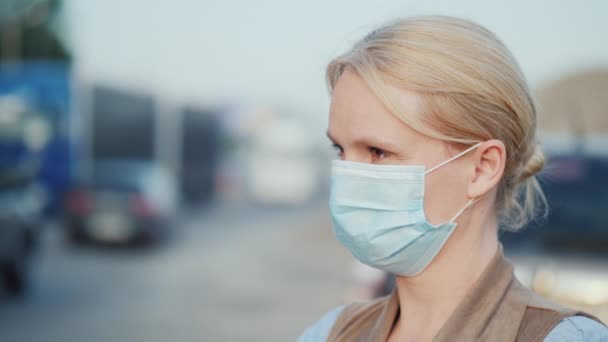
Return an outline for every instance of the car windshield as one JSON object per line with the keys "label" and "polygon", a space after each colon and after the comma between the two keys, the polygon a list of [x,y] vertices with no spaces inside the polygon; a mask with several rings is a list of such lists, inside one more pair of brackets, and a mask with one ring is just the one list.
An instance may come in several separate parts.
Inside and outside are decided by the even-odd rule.
{"label": "car windshield", "polygon": [[95,188],[102,189],[109,189],[129,191],[142,191],[145,186],[148,177],[153,167],[151,162],[141,161],[132,161],[103,161],[95,163],[91,185]]}
{"label": "car windshield", "polygon": [[547,173],[539,177],[549,205],[549,213],[547,218],[531,224],[528,228],[516,233],[504,232],[502,238],[507,247],[533,243],[538,244],[544,248],[564,250],[571,248],[577,250],[603,250],[608,237],[608,233],[605,228],[605,213],[608,209],[608,159],[600,157],[562,156],[554,156],[550,161]]}

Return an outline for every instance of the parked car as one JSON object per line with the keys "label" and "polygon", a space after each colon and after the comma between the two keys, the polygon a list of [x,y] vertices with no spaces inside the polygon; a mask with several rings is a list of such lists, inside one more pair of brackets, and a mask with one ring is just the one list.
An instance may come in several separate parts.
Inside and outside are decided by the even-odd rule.
{"label": "parked car", "polygon": [[91,177],[81,181],[69,191],[65,205],[65,225],[69,238],[74,242],[92,241],[104,243],[122,243],[156,241],[166,236],[177,206],[177,193],[176,182],[171,173],[156,162],[147,160],[104,160],[95,162]]}
{"label": "parked car", "polygon": [[27,289],[29,261],[35,246],[42,219],[41,219],[46,200],[46,196],[42,187],[33,181],[31,176],[13,167],[3,167],[0,171],[0,270],[4,289],[11,295],[21,295]]}

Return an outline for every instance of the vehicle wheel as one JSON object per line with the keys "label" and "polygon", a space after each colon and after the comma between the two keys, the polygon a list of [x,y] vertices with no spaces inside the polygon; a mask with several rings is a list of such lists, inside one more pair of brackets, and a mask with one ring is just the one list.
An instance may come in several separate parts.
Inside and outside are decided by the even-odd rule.
{"label": "vehicle wheel", "polygon": [[32,255],[35,251],[38,246],[38,237],[35,231],[37,227],[29,226],[28,226],[25,233],[24,238],[24,243],[27,255]]}
{"label": "vehicle wheel", "polygon": [[4,283],[5,287],[9,294],[16,296],[21,295],[25,292],[27,283],[27,279],[26,261],[24,257],[19,257],[9,264],[6,267],[4,271]]}
{"label": "vehicle wheel", "polygon": [[71,228],[67,230],[67,238],[68,242],[72,245],[79,245],[83,244],[87,242],[87,238],[85,237],[83,233],[74,228]]}

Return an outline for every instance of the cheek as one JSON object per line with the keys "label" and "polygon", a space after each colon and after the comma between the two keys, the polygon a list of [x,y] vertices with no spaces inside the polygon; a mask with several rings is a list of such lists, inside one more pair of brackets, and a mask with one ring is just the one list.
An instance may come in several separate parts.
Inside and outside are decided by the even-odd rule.
{"label": "cheek", "polygon": [[451,219],[467,202],[467,188],[466,175],[459,173],[459,168],[454,167],[450,168],[440,169],[426,176],[425,183],[425,195],[424,204],[426,217],[431,224],[438,224],[445,223]]}

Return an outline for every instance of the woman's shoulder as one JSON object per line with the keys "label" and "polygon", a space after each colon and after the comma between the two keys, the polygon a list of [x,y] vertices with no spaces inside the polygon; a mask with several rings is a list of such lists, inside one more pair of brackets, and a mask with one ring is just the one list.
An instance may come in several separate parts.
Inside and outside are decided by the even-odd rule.
{"label": "woman's shoulder", "polygon": [[342,314],[344,315],[338,324],[344,324],[346,320],[364,313],[368,313],[372,312],[377,313],[381,311],[383,306],[388,299],[388,296],[382,297],[367,301],[356,301],[346,305],[342,305],[333,309],[322,316],[320,319],[307,329],[303,333],[298,340],[298,342],[307,342],[326,341],[332,329]]}
{"label": "woman's shoulder", "polygon": [[574,316],[563,319],[544,339],[544,342],[572,341],[573,342],[604,342],[608,341],[608,328],[600,323],[594,320],[584,316]]}
{"label": "woman's shoulder", "polygon": [[326,313],[317,321],[311,326],[303,332],[301,336],[298,338],[298,342],[309,342],[326,341],[333,326],[335,322],[346,306],[342,305],[333,309]]}

